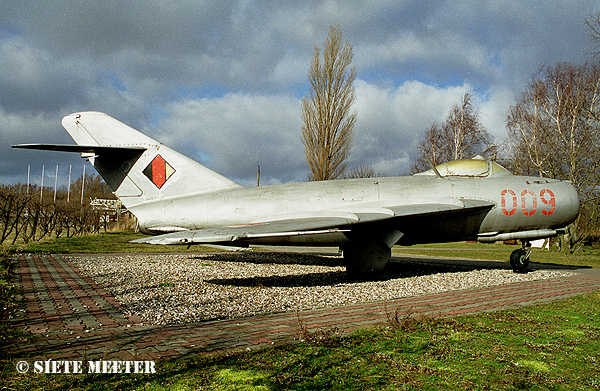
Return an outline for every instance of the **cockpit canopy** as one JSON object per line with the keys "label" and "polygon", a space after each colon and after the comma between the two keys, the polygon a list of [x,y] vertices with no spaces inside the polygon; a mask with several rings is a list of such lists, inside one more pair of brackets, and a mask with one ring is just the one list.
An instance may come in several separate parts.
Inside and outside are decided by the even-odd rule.
{"label": "cockpit canopy", "polygon": [[416,175],[437,175],[435,170],[437,170],[441,176],[470,177],[491,177],[513,175],[510,171],[495,162],[487,160],[480,156],[478,156],[472,159],[465,159],[452,161],[440,164],[427,171],[415,174]]}

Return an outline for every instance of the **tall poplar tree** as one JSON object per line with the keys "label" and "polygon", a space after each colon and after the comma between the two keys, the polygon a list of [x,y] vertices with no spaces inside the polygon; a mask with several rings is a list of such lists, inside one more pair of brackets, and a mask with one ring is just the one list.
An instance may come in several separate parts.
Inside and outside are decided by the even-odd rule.
{"label": "tall poplar tree", "polygon": [[343,174],[346,167],[345,161],[349,154],[354,126],[356,119],[356,112],[351,112],[351,107],[355,99],[355,89],[353,85],[356,75],[356,67],[350,67],[353,56],[353,49],[351,44],[343,40],[340,25],[331,25],[328,36],[323,45],[323,56],[321,60],[320,49],[315,45],[314,57],[309,68],[308,78],[311,86],[309,96],[302,99],[302,134],[306,157],[311,171],[310,180],[326,180],[338,178]]}

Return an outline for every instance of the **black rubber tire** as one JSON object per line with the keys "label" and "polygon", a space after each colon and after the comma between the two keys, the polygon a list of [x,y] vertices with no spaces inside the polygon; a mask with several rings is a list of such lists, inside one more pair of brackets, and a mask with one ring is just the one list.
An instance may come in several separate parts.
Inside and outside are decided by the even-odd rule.
{"label": "black rubber tire", "polygon": [[388,263],[391,255],[391,249],[381,240],[377,238],[363,238],[362,241],[352,243],[343,247],[342,250],[344,261],[349,278],[361,280],[369,279],[380,274]]}
{"label": "black rubber tire", "polygon": [[510,256],[510,263],[514,273],[527,273],[529,264],[529,257],[527,257],[527,251],[523,249],[519,249],[512,252]]}

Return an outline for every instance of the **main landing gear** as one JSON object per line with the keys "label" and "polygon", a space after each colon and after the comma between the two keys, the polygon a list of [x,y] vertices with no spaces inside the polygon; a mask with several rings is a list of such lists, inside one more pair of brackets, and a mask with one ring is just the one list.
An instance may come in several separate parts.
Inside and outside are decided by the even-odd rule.
{"label": "main landing gear", "polygon": [[510,263],[514,273],[527,273],[529,264],[529,257],[531,253],[531,243],[523,240],[523,247],[512,252],[510,256]]}
{"label": "main landing gear", "polygon": [[366,279],[370,278],[383,270],[389,261],[391,254],[391,248],[382,240],[372,237],[367,237],[362,240],[346,245],[341,248],[348,276],[353,279]]}

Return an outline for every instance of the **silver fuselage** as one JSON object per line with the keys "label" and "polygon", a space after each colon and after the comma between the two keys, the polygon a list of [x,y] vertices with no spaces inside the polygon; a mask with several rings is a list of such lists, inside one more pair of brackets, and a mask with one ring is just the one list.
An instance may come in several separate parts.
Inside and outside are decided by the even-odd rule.
{"label": "silver fuselage", "polygon": [[[527,177],[507,175],[487,178],[418,176],[378,178],[299,183],[251,188],[239,187],[218,191],[189,194],[175,197],[148,199],[136,206],[129,207],[139,220],[141,231],[148,233],[162,233],[182,229],[197,229],[241,225],[288,216],[316,215],[320,211],[354,212],[392,206],[403,206],[417,209],[425,204],[446,204],[459,203],[465,200],[479,200],[492,202],[496,205],[490,210],[456,217],[421,216],[417,213],[407,217],[396,217],[387,222],[405,234],[399,244],[472,240],[484,235],[491,236],[503,233],[564,227],[576,219],[579,211],[579,199],[576,191],[570,182],[534,177]],[[273,244],[299,244],[324,245],[345,243],[347,239],[343,234],[321,235],[317,238],[305,235],[290,243],[289,239],[263,240]]]}

